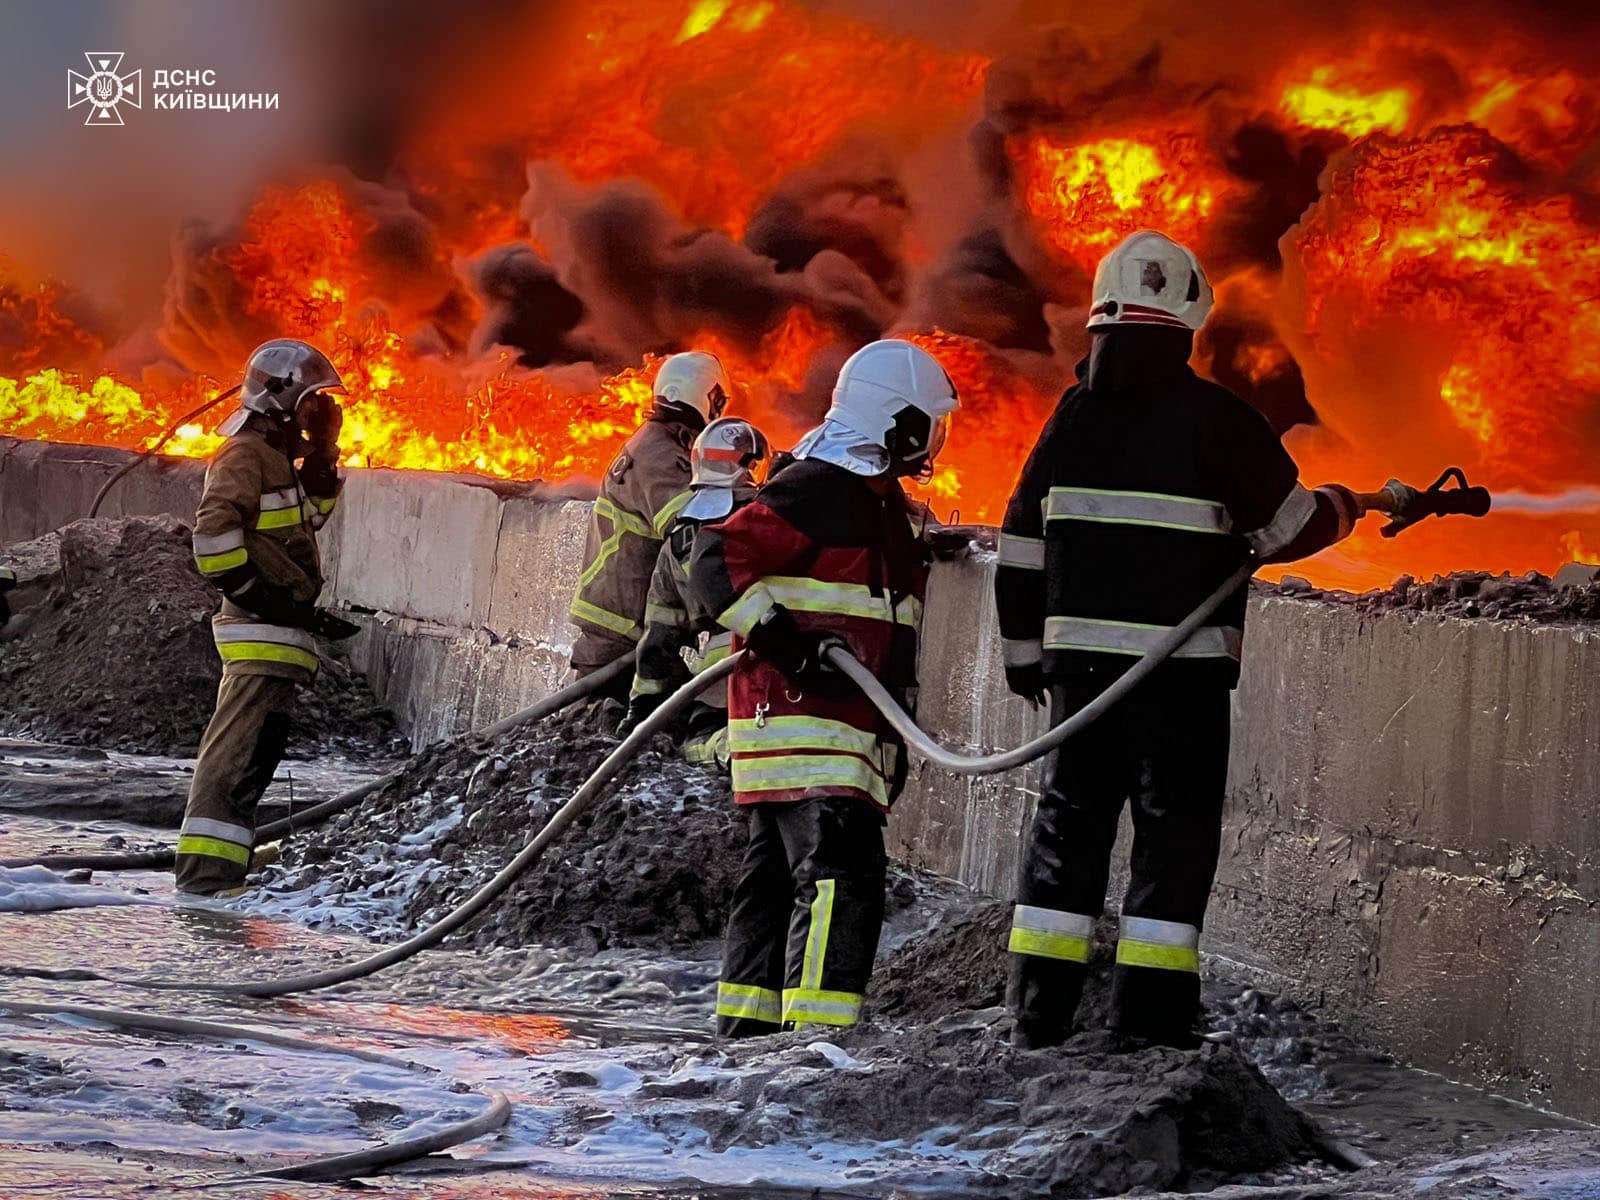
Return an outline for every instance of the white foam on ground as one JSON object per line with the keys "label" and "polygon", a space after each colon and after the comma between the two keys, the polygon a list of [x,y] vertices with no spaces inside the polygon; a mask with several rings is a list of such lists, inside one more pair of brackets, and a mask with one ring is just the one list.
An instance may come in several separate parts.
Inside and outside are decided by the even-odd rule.
{"label": "white foam on ground", "polygon": [[159,903],[154,898],[136,895],[91,883],[70,882],[65,876],[40,866],[17,868],[0,868],[0,912],[47,912],[63,909],[138,904]]}

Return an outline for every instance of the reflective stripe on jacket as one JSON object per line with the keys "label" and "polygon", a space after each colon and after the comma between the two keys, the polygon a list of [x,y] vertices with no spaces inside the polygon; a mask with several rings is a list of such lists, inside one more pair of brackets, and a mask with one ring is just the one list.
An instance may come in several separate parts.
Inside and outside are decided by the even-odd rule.
{"label": "reflective stripe on jacket", "polygon": [[[193,547],[197,569],[226,594],[248,604],[249,591],[259,580],[288,592],[297,602],[312,604],[322,589],[323,579],[315,534],[333,510],[338,498],[308,496],[289,458],[258,430],[247,424],[245,430],[226,441],[209,466],[195,524]],[[254,674],[306,680],[314,676],[318,666],[314,639],[304,630],[267,624],[233,601],[226,599],[212,626],[226,674]]]}
{"label": "reflective stripe on jacket", "polygon": [[[695,597],[734,633],[733,649],[775,604],[788,608],[800,630],[833,633],[889,688],[904,697],[915,684],[917,632],[928,571],[923,543],[913,528],[913,508],[896,482],[869,480],[820,461],[802,460],[781,470],[748,506],[696,536],[690,580]],[[853,795],[886,812],[903,782],[904,758],[898,737],[871,705],[841,677],[818,690],[797,688],[775,666],[747,655],[729,681],[729,736],[735,793],[738,803],[781,802],[830,795]]]}
{"label": "reflective stripe on jacket", "polygon": [[666,531],[689,498],[690,467],[688,453],[695,431],[682,422],[658,413],[645,422],[632,436],[606,472],[588,527],[583,571],[569,612],[579,628],[613,640],[635,642],[641,637],[650,582]]}
{"label": "reflective stripe on jacket", "polygon": [[[1069,391],[1044,429],[1020,476],[1003,523],[995,588],[1006,666],[1041,664],[1052,678],[1122,672],[1188,615],[1252,550],[1261,561],[1283,560],[1314,552],[1348,533],[1354,519],[1343,488],[1308,490],[1299,483],[1296,466],[1265,419],[1237,396],[1184,367],[1139,389],[1100,398],[1081,383]],[[1161,670],[1210,677],[1229,687],[1238,680],[1247,594],[1241,587]]]}

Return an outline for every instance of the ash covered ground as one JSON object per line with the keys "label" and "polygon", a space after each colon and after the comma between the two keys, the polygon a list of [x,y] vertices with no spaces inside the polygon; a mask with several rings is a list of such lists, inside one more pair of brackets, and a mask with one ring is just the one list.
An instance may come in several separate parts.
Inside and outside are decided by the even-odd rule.
{"label": "ash covered ground", "polygon": [[[4,559],[20,577],[14,621],[0,634],[0,731],[62,743],[144,754],[193,756],[212,709],[222,669],[211,638],[210,618],[219,604],[216,592],[197,574],[191,555],[189,527],[169,516],[141,518],[81,520],[35,541],[4,549]],[[395,758],[406,750],[395,724],[335,646],[323,644],[323,667],[315,684],[300,691],[289,748],[291,757],[338,754],[350,757]]]}

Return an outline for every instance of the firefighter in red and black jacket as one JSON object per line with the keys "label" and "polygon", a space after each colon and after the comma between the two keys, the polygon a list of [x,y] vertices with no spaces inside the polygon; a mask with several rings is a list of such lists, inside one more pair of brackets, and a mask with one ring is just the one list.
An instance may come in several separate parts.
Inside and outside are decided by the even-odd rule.
{"label": "firefighter in red and black jacket", "polygon": [[748,649],[729,681],[729,741],[736,801],[748,808],[750,837],[732,903],[717,1001],[718,1030],[727,1037],[777,1032],[784,1024],[852,1025],[858,1017],[882,925],[885,880],[884,819],[905,775],[904,747],[873,707],[823,659],[828,646],[841,644],[902,698],[916,685],[917,632],[929,561],[923,510],[909,502],[898,480],[930,470],[957,402],[954,387],[934,357],[906,341],[873,342],[845,362],[824,421],[795,447],[795,461],[773,476],[751,504],[696,537],[690,582],[696,601],[735,634],[735,649]]}
{"label": "firefighter in red and black jacket", "polygon": [[[1309,490],[1298,483],[1298,469],[1263,416],[1226,389],[1197,377],[1188,365],[1194,336],[1212,306],[1212,291],[1194,254],[1156,232],[1144,231],[1125,240],[1098,266],[1090,322],[1092,349],[1024,467],[1003,524],[995,594],[1011,690],[1038,703],[1048,690],[1057,725],[1086,704],[1199,604],[1252,552],[1260,562],[1286,561],[1314,553],[1346,537],[1367,507],[1385,503],[1335,484]],[[1238,679],[1247,594],[1242,586],[1155,675],[1059,751],[1032,826],[1010,941],[1015,958],[1010,999],[1022,1045],[1052,1045],[1068,1035],[1083,987],[1095,921],[1102,911],[1120,811],[1130,801],[1134,831],[1130,880],[1122,906],[1113,988],[1112,1027],[1135,1039],[1190,1044],[1199,1001],[1199,937],[1218,858],[1229,746],[1230,691]]]}

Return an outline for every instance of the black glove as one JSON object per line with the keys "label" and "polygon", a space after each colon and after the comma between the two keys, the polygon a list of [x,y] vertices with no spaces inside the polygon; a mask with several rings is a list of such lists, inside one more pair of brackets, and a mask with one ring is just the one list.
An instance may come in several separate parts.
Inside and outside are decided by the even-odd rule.
{"label": "black glove", "polygon": [[361,626],[343,619],[328,611],[319,609],[312,609],[305,627],[316,636],[325,640],[336,641],[343,640],[353,636],[361,631]]}
{"label": "black glove", "polygon": [[11,611],[9,605],[4,596],[3,590],[0,590],[0,629],[3,629],[5,625],[9,622],[11,615]]}
{"label": "black glove", "polygon": [[924,535],[931,556],[934,561],[957,561],[969,558],[973,541],[968,530],[958,527],[935,527],[927,530]]}
{"label": "black glove", "polygon": [[302,401],[297,414],[300,425],[314,453],[318,451],[336,451],[343,422],[342,408],[332,396],[323,392],[316,392]]}
{"label": "black glove", "polygon": [[793,683],[815,687],[829,683],[829,677],[838,678],[838,673],[827,660],[826,651],[834,646],[844,647],[845,643],[835,635],[819,631],[806,631],[799,628],[789,610],[781,605],[776,605],[745,639],[747,647],[759,657],[775,666]]}
{"label": "black glove", "polygon": [[1008,690],[1025,699],[1036,708],[1042,706],[1048,699],[1048,690],[1041,663],[1032,663],[1022,666],[1009,666],[1004,669]]}
{"label": "black glove", "polygon": [[625,714],[616,731],[617,737],[625,739],[640,725],[653,714],[663,701],[664,694],[635,696],[630,700]]}
{"label": "black glove", "polygon": [[312,605],[295,600],[290,590],[256,577],[242,587],[227,593],[229,601],[267,623],[309,629],[317,613]]}
{"label": "black glove", "polygon": [[306,456],[299,469],[300,482],[307,495],[323,498],[331,498],[337,495],[339,488],[339,478],[337,468],[337,448],[327,449],[314,447]]}

